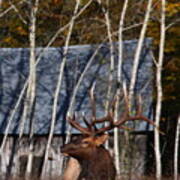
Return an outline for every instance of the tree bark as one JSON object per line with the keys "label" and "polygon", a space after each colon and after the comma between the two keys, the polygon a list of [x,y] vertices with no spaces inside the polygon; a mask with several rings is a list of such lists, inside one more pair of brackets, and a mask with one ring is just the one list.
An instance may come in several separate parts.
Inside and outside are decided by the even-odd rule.
{"label": "tree bark", "polygon": [[[77,0],[76,3],[74,11],[74,14],[71,20],[71,22],[68,33],[66,39],[65,45],[63,58],[59,68],[60,70],[59,75],[55,92],[54,100],[53,105],[53,109],[51,123],[50,130],[48,138],[48,142],[47,143],[44,157],[44,161],[42,169],[41,178],[42,179],[44,178],[46,170],[48,157],[50,149],[53,136],[55,124],[56,118],[57,109],[57,105],[59,100],[59,93],[61,88],[64,71],[64,69],[67,59],[67,54],[69,47],[70,39],[72,34],[72,30],[74,25],[75,20],[75,16],[77,13],[79,8],[80,2],[80,0]],[[59,168],[62,169],[62,167]]]}
{"label": "tree bark", "polygon": [[129,90],[129,97],[130,109],[131,109],[133,94],[134,96],[134,91],[135,85],[137,78],[137,73],[140,57],[141,51],[143,46],[143,42],[145,37],[145,35],[147,28],[148,23],[150,16],[151,9],[152,5],[152,0],[148,0],[148,3],[146,12],[145,17],[142,28],[140,34],[136,50],[134,60],[133,67],[131,75],[131,80]]}
{"label": "tree bark", "polygon": [[[119,103],[120,99],[119,99],[121,91],[122,83],[122,73],[123,55],[123,30],[125,18],[125,15],[127,10],[128,0],[125,0],[123,6],[122,12],[121,13],[119,25],[118,38],[118,54],[119,54],[118,58],[118,62],[117,79],[118,86],[117,91],[117,101],[115,109],[115,119],[113,120],[117,121],[118,119],[119,113],[118,115],[119,107]],[[119,132],[118,128],[115,128],[114,131],[114,148],[115,160],[115,164],[117,171],[118,176],[119,176],[121,172],[120,169],[120,163],[119,156],[120,158],[119,149],[119,136],[118,132]]]}
{"label": "tree bark", "polygon": [[177,123],[176,133],[175,140],[175,145],[174,160],[174,180],[178,180],[178,168],[179,170],[178,165],[178,156],[179,148],[179,144],[180,136],[179,138],[180,134],[180,115],[179,115]]}
{"label": "tree bark", "polygon": [[31,11],[30,22],[29,31],[30,49],[30,65],[29,82],[27,92],[27,97],[26,101],[27,101],[25,109],[24,117],[22,127],[20,134],[22,136],[24,132],[24,126],[25,120],[28,120],[29,118],[30,124],[30,132],[29,137],[30,143],[29,148],[29,152],[26,170],[26,178],[29,179],[32,170],[33,158],[33,144],[34,126],[34,116],[31,114],[35,113],[33,111],[35,105],[36,87],[36,70],[35,49],[35,45],[36,39],[35,41],[36,35],[36,16],[38,8],[39,2],[39,0],[36,0],[34,4],[31,1]]}
{"label": "tree bark", "polygon": [[[159,53],[159,57],[157,65],[156,76],[157,95],[156,111],[155,122],[156,127],[158,127],[159,129],[160,123],[162,100],[162,93],[163,95],[162,88],[162,77],[161,72],[162,74],[162,69],[164,54],[165,36],[165,0],[162,0],[161,8],[161,23],[160,36]],[[161,180],[162,176],[162,169],[161,160],[160,143],[160,137],[159,132],[157,128],[155,128],[154,133],[155,151],[156,169],[156,176],[157,180]]]}

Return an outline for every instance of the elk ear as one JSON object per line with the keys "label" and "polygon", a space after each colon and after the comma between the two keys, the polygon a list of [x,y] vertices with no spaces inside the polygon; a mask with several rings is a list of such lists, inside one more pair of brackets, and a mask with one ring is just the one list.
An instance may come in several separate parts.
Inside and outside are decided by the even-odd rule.
{"label": "elk ear", "polygon": [[108,134],[104,134],[102,135],[97,137],[95,141],[95,143],[98,147],[99,146],[105,143],[108,138],[109,138]]}

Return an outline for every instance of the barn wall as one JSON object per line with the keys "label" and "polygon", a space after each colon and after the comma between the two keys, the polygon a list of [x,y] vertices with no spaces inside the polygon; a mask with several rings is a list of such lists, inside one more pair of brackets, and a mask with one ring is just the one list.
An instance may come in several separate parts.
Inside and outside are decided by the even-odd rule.
{"label": "barn wall", "polygon": [[[119,156],[120,162],[120,167],[121,175],[127,177],[136,175],[142,175],[146,174],[147,164],[148,160],[147,159],[147,145],[148,135],[145,133],[139,133],[141,134],[135,133],[130,133],[124,132],[119,134],[119,143],[120,149],[119,147],[120,153],[119,151],[120,157]],[[111,138],[110,143],[110,145],[113,144],[113,138]],[[153,142],[149,142],[149,144],[151,143]]]}
{"label": "barn wall", "polygon": [[[29,142],[28,137],[24,137],[20,140],[16,137],[11,136],[7,138],[7,142],[4,149],[1,153],[0,160],[0,175],[1,179],[6,176],[13,176],[23,177],[25,174],[26,167],[28,154],[29,154]],[[62,156],[60,152],[60,147],[62,144],[62,137],[58,136],[60,137],[54,137],[53,139],[49,157],[50,157],[48,160],[46,176],[48,177],[55,176],[60,176],[59,164]],[[41,170],[42,166],[45,147],[46,147],[47,139],[46,137],[35,137],[34,139],[34,143],[33,160],[32,175],[35,177],[39,175],[40,175]]]}

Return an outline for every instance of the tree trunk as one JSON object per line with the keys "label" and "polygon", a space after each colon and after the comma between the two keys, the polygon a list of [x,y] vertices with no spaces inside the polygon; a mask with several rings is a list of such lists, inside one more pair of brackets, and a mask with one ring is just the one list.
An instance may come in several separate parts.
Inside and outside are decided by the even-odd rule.
{"label": "tree trunk", "polygon": [[179,139],[180,133],[180,116],[179,114],[177,125],[176,131],[175,144],[174,160],[174,180],[178,180],[178,171],[179,167],[178,169],[178,162],[179,164],[178,159],[179,147],[179,143],[180,137]]}
{"label": "tree trunk", "polygon": [[34,116],[31,114],[35,113],[33,112],[35,104],[34,101],[35,103],[36,81],[36,74],[35,47],[36,28],[36,16],[38,8],[39,2],[39,0],[36,0],[34,4],[31,1],[31,8],[30,25],[29,29],[30,35],[29,33],[30,47],[30,65],[29,82],[27,92],[27,101],[24,113],[22,128],[20,134],[22,136],[24,132],[24,126],[25,120],[28,120],[29,118],[30,124],[30,132],[29,136],[30,140],[29,152],[26,170],[26,178],[29,179],[32,170],[33,158],[33,144],[34,126]]}
{"label": "tree trunk", "polygon": [[[159,58],[157,64],[156,78],[157,94],[156,114],[155,120],[155,124],[159,129],[160,123],[162,100],[162,82],[161,77],[163,61],[164,54],[165,36],[165,0],[162,0],[161,21],[160,39],[159,50]],[[157,180],[161,180],[162,176],[162,168],[161,161],[160,144],[160,137],[159,132],[157,128],[155,128],[154,133],[155,151],[156,169],[156,176]]]}
{"label": "tree trunk", "polygon": [[141,51],[143,46],[143,42],[145,37],[145,34],[146,32],[149,19],[152,5],[152,0],[150,0],[148,1],[147,10],[145,16],[145,17],[142,28],[140,34],[136,50],[134,60],[133,67],[131,75],[131,80],[129,90],[129,98],[130,108],[131,108],[133,96],[134,94],[134,90],[137,77],[137,73],[139,62]]}
{"label": "tree trunk", "polygon": [[[47,163],[49,152],[50,149],[53,136],[55,124],[56,119],[57,107],[59,99],[59,95],[62,83],[63,76],[64,72],[64,68],[67,60],[67,54],[69,47],[70,40],[72,33],[73,25],[74,27],[75,15],[77,14],[80,3],[80,0],[77,0],[76,3],[73,18],[72,16],[71,22],[68,33],[66,39],[65,45],[63,58],[59,68],[60,70],[57,84],[55,92],[54,100],[53,105],[53,110],[51,123],[50,130],[48,138],[48,142],[47,143],[44,157],[44,161],[42,169],[41,178],[42,179],[44,178],[46,170]],[[62,167],[59,168],[62,169]]]}

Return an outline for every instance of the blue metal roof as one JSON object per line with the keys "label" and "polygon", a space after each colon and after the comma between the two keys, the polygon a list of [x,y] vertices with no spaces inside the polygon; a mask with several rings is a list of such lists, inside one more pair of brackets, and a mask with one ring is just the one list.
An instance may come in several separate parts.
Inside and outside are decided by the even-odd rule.
{"label": "blue metal roof", "polygon": [[[0,51],[0,133],[3,134],[12,111],[27,78],[29,66],[29,48],[1,48]],[[51,47],[45,50],[42,48],[37,48],[36,51],[37,58],[44,51],[43,55],[41,56],[40,61],[37,66],[37,83],[36,100],[34,117],[35,119],[34,133],[40,135],[47,134],[49,130],[51,119],[53,98],[56,86],[59,69],[63,54],[63,48],[55,48]],[[98,45],[79,45],[75,46],[70,46],[67,57],[67,62],[63,79],[63,82],[59,97],[57,119],[54,134],[61,134],[66,132],[66,122],[65,118],[72,94],[73,88],[85,67]],[[97,97],[97,115],[101,117],[104,113],[105,96],[107,92],[110,60],[109,44],[103,44],[95,58],[84,79],[77,94],[75,108],[76,106],[76,111],[83,111],[88,116],[91,112],[87,92],[93,81],[96,81],[96,89],[95,93]],[[141,92],[143,99],[143,103],[144,113],[149,116],[151,115],[152,95],[152,78],[153,74],[152,69],[152,59],[150,54],[151,50],[150,48],[151,40],[146,38],[143,48],[138,69],[138,75],[136,87],[136,92]],[[134,54],[137,44],[137,40],[131,40],[129,41],[124,41],[124,52],[123,75],[123,79],[125,79],[128,85],[131,78],[131,71],[133,62]],[[9,134],[18,134],[19,130],[19,124],[23,109],[23,100],[11,123]],[[115,59],[115,65],[117,65],[118,57],[117,49],[119,44],[115,43],[114,45],[116,50],[114,53]],[[24,133],[28,135],[30,124],[30,122],[26,121]],[[140,123],[137,128],[141,130],[146,130],[146,123]],[[116,73],[114,73],[114,80],[116,77]],[[113,85],[115,90],[115,82]]]}

